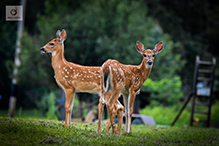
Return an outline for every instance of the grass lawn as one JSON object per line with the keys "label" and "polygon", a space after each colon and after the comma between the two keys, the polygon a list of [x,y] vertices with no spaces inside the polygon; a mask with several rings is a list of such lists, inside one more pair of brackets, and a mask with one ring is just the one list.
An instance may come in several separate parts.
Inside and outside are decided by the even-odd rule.
{"label": "grass lawn", "polygon": [[[43,114],[36,109],[26,110],[22,110],[21,108],[17,110],[16,109],[15,118],[19,118],[28,119],[30,118],[35,119],[45,119],[48,117],[41,115]],[[0,110],[0,117],[8,117],[8,110]]]}
{"label": "grass lawn", "polygon": [[[219,129],[203,128],[196,128],[186,127],[188,128],[177,127],[161,128],[152,126],[136,125],[132,125],[133,133],[131,134],[123,134],[124,130],[124,124],[123,127],[123,131],[121,135],[118,135],[106,132],[96,133],[97,123],[71,123],[71,127],[65,127],[63,122],[48,120],[26,119],[20,118],[16,118],[0,117],[0,146],[9,145],[89,145],[93,145],[97,146],[101,145],[126,145],[131,145],[135,146],[140,145],[196,145],[200,146],[203,145],[218,145],[219,141]],[[107,127],[103,124],[103,128]]]}

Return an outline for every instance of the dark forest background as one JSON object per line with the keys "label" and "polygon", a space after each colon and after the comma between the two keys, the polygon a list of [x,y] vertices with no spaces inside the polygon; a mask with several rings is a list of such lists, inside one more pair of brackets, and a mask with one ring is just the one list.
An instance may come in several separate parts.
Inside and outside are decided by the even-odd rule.
{"label": "dark forest background", "polygon": [[[169,90],[176,87],[181,90],[174,93],[172,99],[176,102],[189,94],[192,88],[194,67],[196,54],[200,56],[201,60],[207,60],[211,61],[214,56],[219,61],[219,45],[218,41],[219,35],[219,2],[208,0],[126,0],[119,1],[113,0],[64,0],[27,0],[24,31],[22,39],[22,52],[20,56],[22,64],[19,68],[19,79],[17,101],[17,107],[30,108],[36,108],[42,97],[47,93],[58,89],[53,76],[54,76],[49,56],[40,54],[40,47],[43,46],[52,39],[55,38],[55,34],[58,29],[67,31],[67,38],[65,42],[65,57],[69,61],[84,65],[101,66],[103,62],[110,58],[116,59],[125,64],[140,64],[142,58],[135,49],[135,44],[137,40],[141,41],[146,48],[152,48],[160,41],[164,42],[164,49],[157,57],[150,78],[151,83],[167,79],[166,83],[174,84]],[[5,21],[5,5],[20,5],[20,0],[1,0],[0,27],[0,94],[2,98],[0,100],[0,109],[7,109],[11,90],[11,81],[14,64],[14,57],[17,32],[17,22]],[[216,72],[214,92],[214,99],[218,101],[219,89],[218,77],[219,78],[218,66]],[[141,89],[148,92],[146,86]]]}

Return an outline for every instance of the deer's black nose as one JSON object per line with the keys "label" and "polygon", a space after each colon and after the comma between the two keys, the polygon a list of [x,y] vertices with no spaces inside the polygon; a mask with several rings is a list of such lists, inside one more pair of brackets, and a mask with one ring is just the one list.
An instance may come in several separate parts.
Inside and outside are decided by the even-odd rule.
{"label": "deer's black nose", "polygon": [[151,61],[146,62],[150,65],[152,65],[153,62]]}
{"label": "deer's black nose", "polygon": [[40,50],[44,52],[46,52],[46,50],[42,47]]}

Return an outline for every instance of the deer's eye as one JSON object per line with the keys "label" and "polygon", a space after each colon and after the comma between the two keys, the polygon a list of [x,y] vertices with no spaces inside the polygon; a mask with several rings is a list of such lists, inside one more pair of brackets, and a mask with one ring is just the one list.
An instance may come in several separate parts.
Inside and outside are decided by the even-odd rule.
{"label": "deer's eye", "polygon": [[53,43],[48,44],[51,46],[52,46],[56,45]]}
{"label": "deer's eye", "polygon": [[144,53],[144,57],[147,57],[146,53],[145,55]]}
{"label": "deer's eye", "polygon": [[155,57],[155,54],[153,54],[152,57]]}

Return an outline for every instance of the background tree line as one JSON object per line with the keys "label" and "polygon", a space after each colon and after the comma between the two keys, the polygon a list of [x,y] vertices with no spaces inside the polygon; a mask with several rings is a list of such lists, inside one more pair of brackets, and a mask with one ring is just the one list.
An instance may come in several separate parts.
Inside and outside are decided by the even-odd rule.
{"label": "background tree line", "polygon": [[[63,1],[59,0],[54,1],[50,0],[38,0],[40,1],[27,0],[27,6],[25,24],[25,31],[22,40],[22,52],[20,56],[22,60],[22,64],[19,70],[19,88],[18,103],[24,107],[36,106],[41,100],[42,96],[50,91],[58,89],[53,77],[54,73],[51,66],[51,60],[48,56],[40,54],[40,47],[55,37],[55,34],[58,29],[65,29],[67,32],[67,39],[65,42],[65,57],[69,61],[84,65],[97,66],[101,66],[103,62],[110,58],[116,59],[125,64],[140,64],[142,59],[141,55],[135,50],[135,44],[137,40],[141,41],[146,47],[153,49],[154,45],[160,41],[164,41],[164,50],[156,58],[154,67],[150,76],[150,84],[144,86],[142,90],[147,91],[152,90],[150,86],[169,87],[163,90],[164,92],[169,91],[160,102],[167,105],[174,104],[172,101],[177,102],[179,98],[186,95],[190,91],[193,79],[194,64],[196,55],[200,55],[204,59],[210,60],[213,56],[218,58],[219,53],[217,47],[216,39],[219,33],[217,33],[218,16],[212,15],[219,10],[218,3],[212,3],[209,1],[196,2],[190,1],[167,1],[163,0],[153,1],[136,0],[138,1],[124,0],[120,1],[112,0],[86,0],[82,2],[78,0],[74,1],[68,0]],[[0,87],[2,97],[1,107],[7,108],[6,104],[10,95],[10,87],[13,63],[17,22],[6,22],[4,19],[4,13],[1,13],[1,34],[0,38],[2,43],[0,47],[1,58]],[[6,5],[16,5],[20,4],[14,0],[3,0],[2,11]],[[218,93],[218,84],[216,84],[215,93],[215,98]],[[161,81],[161,85],[152,83]],[[175,87],[179,90],[174,91],[170,90]],[[166,79],[165,82],[161,79]]]}

